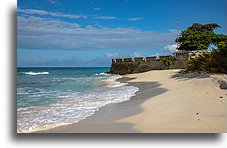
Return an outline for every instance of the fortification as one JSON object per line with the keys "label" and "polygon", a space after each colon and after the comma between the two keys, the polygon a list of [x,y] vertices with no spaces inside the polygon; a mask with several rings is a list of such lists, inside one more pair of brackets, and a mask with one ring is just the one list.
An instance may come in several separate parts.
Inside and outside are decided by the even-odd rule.
{"label": "fortification", "polygon": [[118,74],[127,74],[144,72],[152,70],[157,70],[176,69],[184,69],[186,66],[186,61],[196,57],[198,57],[205,53],[207,54],[208,53],[212,52],[212,50],[208,50],[207,49],[203,50],[197,50],[195,53],[184,50],[179,51],[174,53],[174,57],[177,59],[173,62],[175,63],[169,67],[162,64],[161,60],[162,60],[171,56],[173,55],[162,56],[156,57],[158,56],[146,57],[127,58],[117,59],[112,59],[112,63],[111,68],[109,73]]}
{"label": "fortification", "polygon": [[185,68],[186,64],[186,62],[189,58],[189,54],[175,54],[175,56],[173,56],[177,59],[173,62],[175,63],[169,67],[165,66],[161,61],[163,59],[172,56],[170,55],[166,56],[162,56],[158,57],[157,56],[147,57],[126,58],[116,59],[112,59],[112,63],[110,71],[110,73],[115,74],[127,74],[144,72],[152,70],[156,70],[175,69],[181,69]]}

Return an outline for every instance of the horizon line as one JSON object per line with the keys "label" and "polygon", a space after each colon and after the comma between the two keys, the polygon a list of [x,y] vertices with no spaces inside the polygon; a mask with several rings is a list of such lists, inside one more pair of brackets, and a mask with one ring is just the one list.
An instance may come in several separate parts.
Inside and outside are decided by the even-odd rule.
{"label": "horizon line", "polygon": [[54,67],[49,66],[45,67],[39,66],[18,66],[15,68],[111,68],[109,67],[103,67],[105,66],[96,67],[98,66],[94,67],[71,67],[65,66],[67,67],[61,66],[52,66]]}

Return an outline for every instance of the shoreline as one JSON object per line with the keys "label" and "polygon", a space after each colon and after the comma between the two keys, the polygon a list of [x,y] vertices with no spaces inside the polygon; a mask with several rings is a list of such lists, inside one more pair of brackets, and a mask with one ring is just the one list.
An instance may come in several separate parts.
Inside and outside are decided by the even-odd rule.
{"label": "shoreline", "polygon": [[[146,101],[143,99],[149,99],[147,98],[141,98],[137,99],[138,94],[141,90],[140,85],[132,84],[128,82],[128,78],[123,76],[123,77],[117,79],[116,81],[120,82],[121,83],[129,83],[125,86],[131,86],[138,87],[139,89],[135,94],[135,96],[132,96],[129,100],[117,103],[112,103],[102,107],[92,115],[76,123],[73,123],[68,125],[64,125],[45,130],[34,132],[32,133],[137,133],[140,132],[132,128],[133,125],[129,123],[120,123],[114,122],[121,119],[138,113],[142,111],[142,109],[138,104],[138,102],[143,103],[140,101]],[[130,106],[130,108],[125,108],[126,106]],[[126,113],[125,110],[129,110]],[[106,112],[108,112],[108,115],[106,115]]]}
{"label": "shoreline", "polygon": [[152,71],[141,73],[124,75],[123,78],[117,79],[122,83],[128,83],[128,85],[138,87],[139,91],[136,92],[136,96],[131,97],[129,101],[122,102],[113,104],[109,104],[101,108],[92,115],[77,123],[58,127],[44,131],[36,132],[34,133],[221,133],[226,132],[226,90],[221,90],[218,86],[217,80],[222,76],[216,75],[212,76],[206,75],[181,74],[177,73],[180,70],[158,70],[156,71]]}

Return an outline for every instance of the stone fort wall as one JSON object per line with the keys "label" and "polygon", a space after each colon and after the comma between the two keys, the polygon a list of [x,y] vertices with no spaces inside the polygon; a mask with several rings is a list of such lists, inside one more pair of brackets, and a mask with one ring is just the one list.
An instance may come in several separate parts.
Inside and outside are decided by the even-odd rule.
{"label": "stone fort wall", "polygon": [[120,75],[127,74],[144,72],[152,70],[158,70],[177,69],[184,69],[186,66],[186,61],[187,61],[189,57],[187,56],[182,56],[176,57],[176,62],[175,60],[174,64],[169,67],[168,67],[161,63],[160,59],[161,60],[164,58],[170,57],[168,56],[160,56],[159,58],[157,57],[145,57],[131,58],[113,59],[112,58],[112,63],[111,68],[109,73],[116,74],[122,74]]}

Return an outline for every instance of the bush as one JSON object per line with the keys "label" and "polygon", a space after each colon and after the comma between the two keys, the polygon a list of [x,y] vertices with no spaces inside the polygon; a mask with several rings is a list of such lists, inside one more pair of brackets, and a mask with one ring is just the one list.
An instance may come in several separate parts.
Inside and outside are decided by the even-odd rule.
{"label": "bush", "polygon": [[143,62],[145,61],[142,60],[138,61],[138,63],[145,63]]}
{"label": "bush", "polygon": [[188,61],[187,64],[186,71],[189,72],[204,71],[214,73],[227,73],[227,48],[225,47],[223,48],[218,50],[214,50],[213,52],[209,54],[205,54],[200,57],[196,58],[193,59]]}
{"label": "bush", "polygon": [[170,66],[174,64],[174,62],[176,59],[174,57],[170,56],[170,57],[162,59],[161,62],[163,64],[169,68]]}

